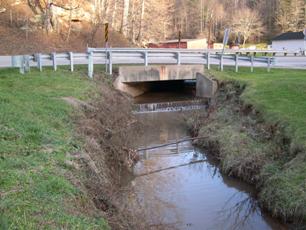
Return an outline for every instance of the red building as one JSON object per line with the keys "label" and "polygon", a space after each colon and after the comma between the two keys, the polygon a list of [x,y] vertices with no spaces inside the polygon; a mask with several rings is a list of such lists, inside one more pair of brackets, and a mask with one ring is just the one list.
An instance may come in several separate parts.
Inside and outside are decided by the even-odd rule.
{"label": "red building", "polygon": [[180,44],[178,40],[169,40],[161,42],[155,43],[150,43],[147,45],[149,49],[150,48],[170,48],[195,49],[206,49],[207,47],[207,40],[205,39],[182,39],[180,42]]}

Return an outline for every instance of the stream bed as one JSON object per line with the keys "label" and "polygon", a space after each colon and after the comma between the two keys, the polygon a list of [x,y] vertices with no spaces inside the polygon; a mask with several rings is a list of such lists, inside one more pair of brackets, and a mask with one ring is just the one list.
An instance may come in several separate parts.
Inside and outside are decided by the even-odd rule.
{"label": "stream bed", "polygon": [[[220,173],[217,163],[200,149],[192,145],[192,141],[186,141],[179,144],[173,144],[153,149],[140,151],[140,160],[134,167],[135,178],[126,185],[124,196],[137,203],[153,229],[183,229],[198,230],[221,229],[263,229],[287,229],[287,227],[261,210],[258,205],[253,187],[236,179],[228,177]],[[144,133],[137,141],[138,148],[146,148],[175,142],[182,139],[186,139],[190,137],[185,123],[184,116],[188,116],[188,112],[165,112],[161,113],[146,113],[136,115],[146,126]]]}

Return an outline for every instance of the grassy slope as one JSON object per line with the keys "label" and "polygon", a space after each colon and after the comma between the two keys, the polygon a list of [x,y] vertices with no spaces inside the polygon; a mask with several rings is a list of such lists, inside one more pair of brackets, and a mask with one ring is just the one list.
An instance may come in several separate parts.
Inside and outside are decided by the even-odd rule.
{"label": "grassy slope", "polygon": [[223,79],[234,79],[243,82],[247,84],[247,90],[244,91],[242,97],[246,103],[253,104],[259,111],[263,112],[266,121],[271,122],[280,121],[287,124],[290,132],[299,141],[306,145],[306,70],[300,70],[273,69],[271,73],[267,73],[266,69],[255,69],[255,73],[251,73],[248,69],[244,68],[240,69],[239,73],[235,73],[231,68],[222,73],[218,71],[212,71],[213,74]]}
{"label": "grassy slope", "polygon": [[306,146],[306,70],[300,70],[273,69],[271,73],[267,73],[265,69],[255,69],[255,73],[250,73],[249,69],[242,68],[239,73],[235,73],[231,68],[222,73],[214,70],[211,72],[220,79],[233,79],[241,82],[246,83],[247,87],[242,96],[245,103],[250,103],[263,114],[265,121],[272,124],[278,122],[285,125],[286,129],[287,135],[292,138],[293,144],[290,146],[302,146],[300,152],[292,157],[278,160],[270,163],[264,166],[262,173],[266,178],[263,188],[260,194],[260,198],[270,209],[274,213],[282,216],[285,218],[294,215],[304,218],[306,220]]}
{"label": "grassy slope", "polygon": [[67,179],[67,175],[72,175],[71,169],[65,164],[66,154],[81,147],[79,142],[75,140],[73,133],[73,126],[70,116],[73,109],[59,98],[69,96],[86,99],[86,93],[93,87],[92,83],[78,73],[72,74],[64,70],[56,72],[46,70],[42,73],[34,71],[24,76],[19,75],[16,70],[0,70],[0,196],[0,228],[19,229],[52,229],[56,228],[73,229],[107,229],[105,222],[101,217],[96,217],[91,214],[86,214],[79,208],[90,202],[87,197]]}

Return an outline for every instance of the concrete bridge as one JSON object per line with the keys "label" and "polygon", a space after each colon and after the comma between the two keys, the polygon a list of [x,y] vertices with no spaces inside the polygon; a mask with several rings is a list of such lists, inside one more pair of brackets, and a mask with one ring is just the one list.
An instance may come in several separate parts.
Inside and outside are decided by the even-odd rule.
{"label": "concrete bridge", "polygon": [[116,79],[114,83],[115,88],[128,94],[134,97],[138,96],[150,90],[150,83],[154,82],[173,81],[196,80],[196,93],[197,97],[201,97],[210,98],[214,95],[217,89],[217,83],[204,75],[204,67],[201,65],[156,65],[154,66],[125,66],[119,67],[119,75]]}

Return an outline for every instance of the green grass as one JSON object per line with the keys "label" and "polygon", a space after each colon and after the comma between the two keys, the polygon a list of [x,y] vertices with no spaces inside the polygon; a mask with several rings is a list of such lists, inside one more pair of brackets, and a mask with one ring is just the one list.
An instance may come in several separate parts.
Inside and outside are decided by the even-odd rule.
{"label": "green grass", "polygon": [[284,156],[277,159],[271,159],[262,167],[261,174],[263,185],[259,195],[259,198],[271,212],[286,219],[293,216],[306,221],[306,122],[306,70],[272,69],[270,73],[263,69],[256,69],[252,74],[248,68],[241,68],[237,74],[232,68],[226,68],[224,72],[213,70],[210,72],[219,79],[226,80],[234,80],[246,85],[246,87],[241,97],[245,103],[253,105],[262,115],[266,124],[280,124],[284,129],[285,135],[291,138],[292,142],[290,146],[289,156]]}
{"label": "green grass", "polygon": [[247,87],[242,96],[242,99],[247,103],[254,105],[263,114],[266,121],[274,123],[278,121],[286,124],[289,132],[298,142],[302,142],[306,147],[306,70],[272,69],[269,74],[265,69],[255,69],[254,73],[251,73],[249,69],[245,68],[241,68],[237,74],[231,67],[222,72],[212,70],[212,73],[222,79],[233,79],[245,83]]}
{"label": "green grass", "polygon": [[79,71],[73,74],[64,69],[54,72],[47,68],[41,73],[35,70],[23,76],[19,74],[17,70],[0,70],[0,196],[0,229],[108,229],[106,222],[101,217],[92,215],[81,210],[82,203],[87,203],[90,201],[67,177],[75,172],[65,164],[66,154],[82,147],[80,141],[76,140],[73,133],[73,124],[70,118],[73,112],[72,108],[63,101],[62,97],[70,96],[86,100],[90,91],[94,88],[94,84],[86,78],[85,74]]}

